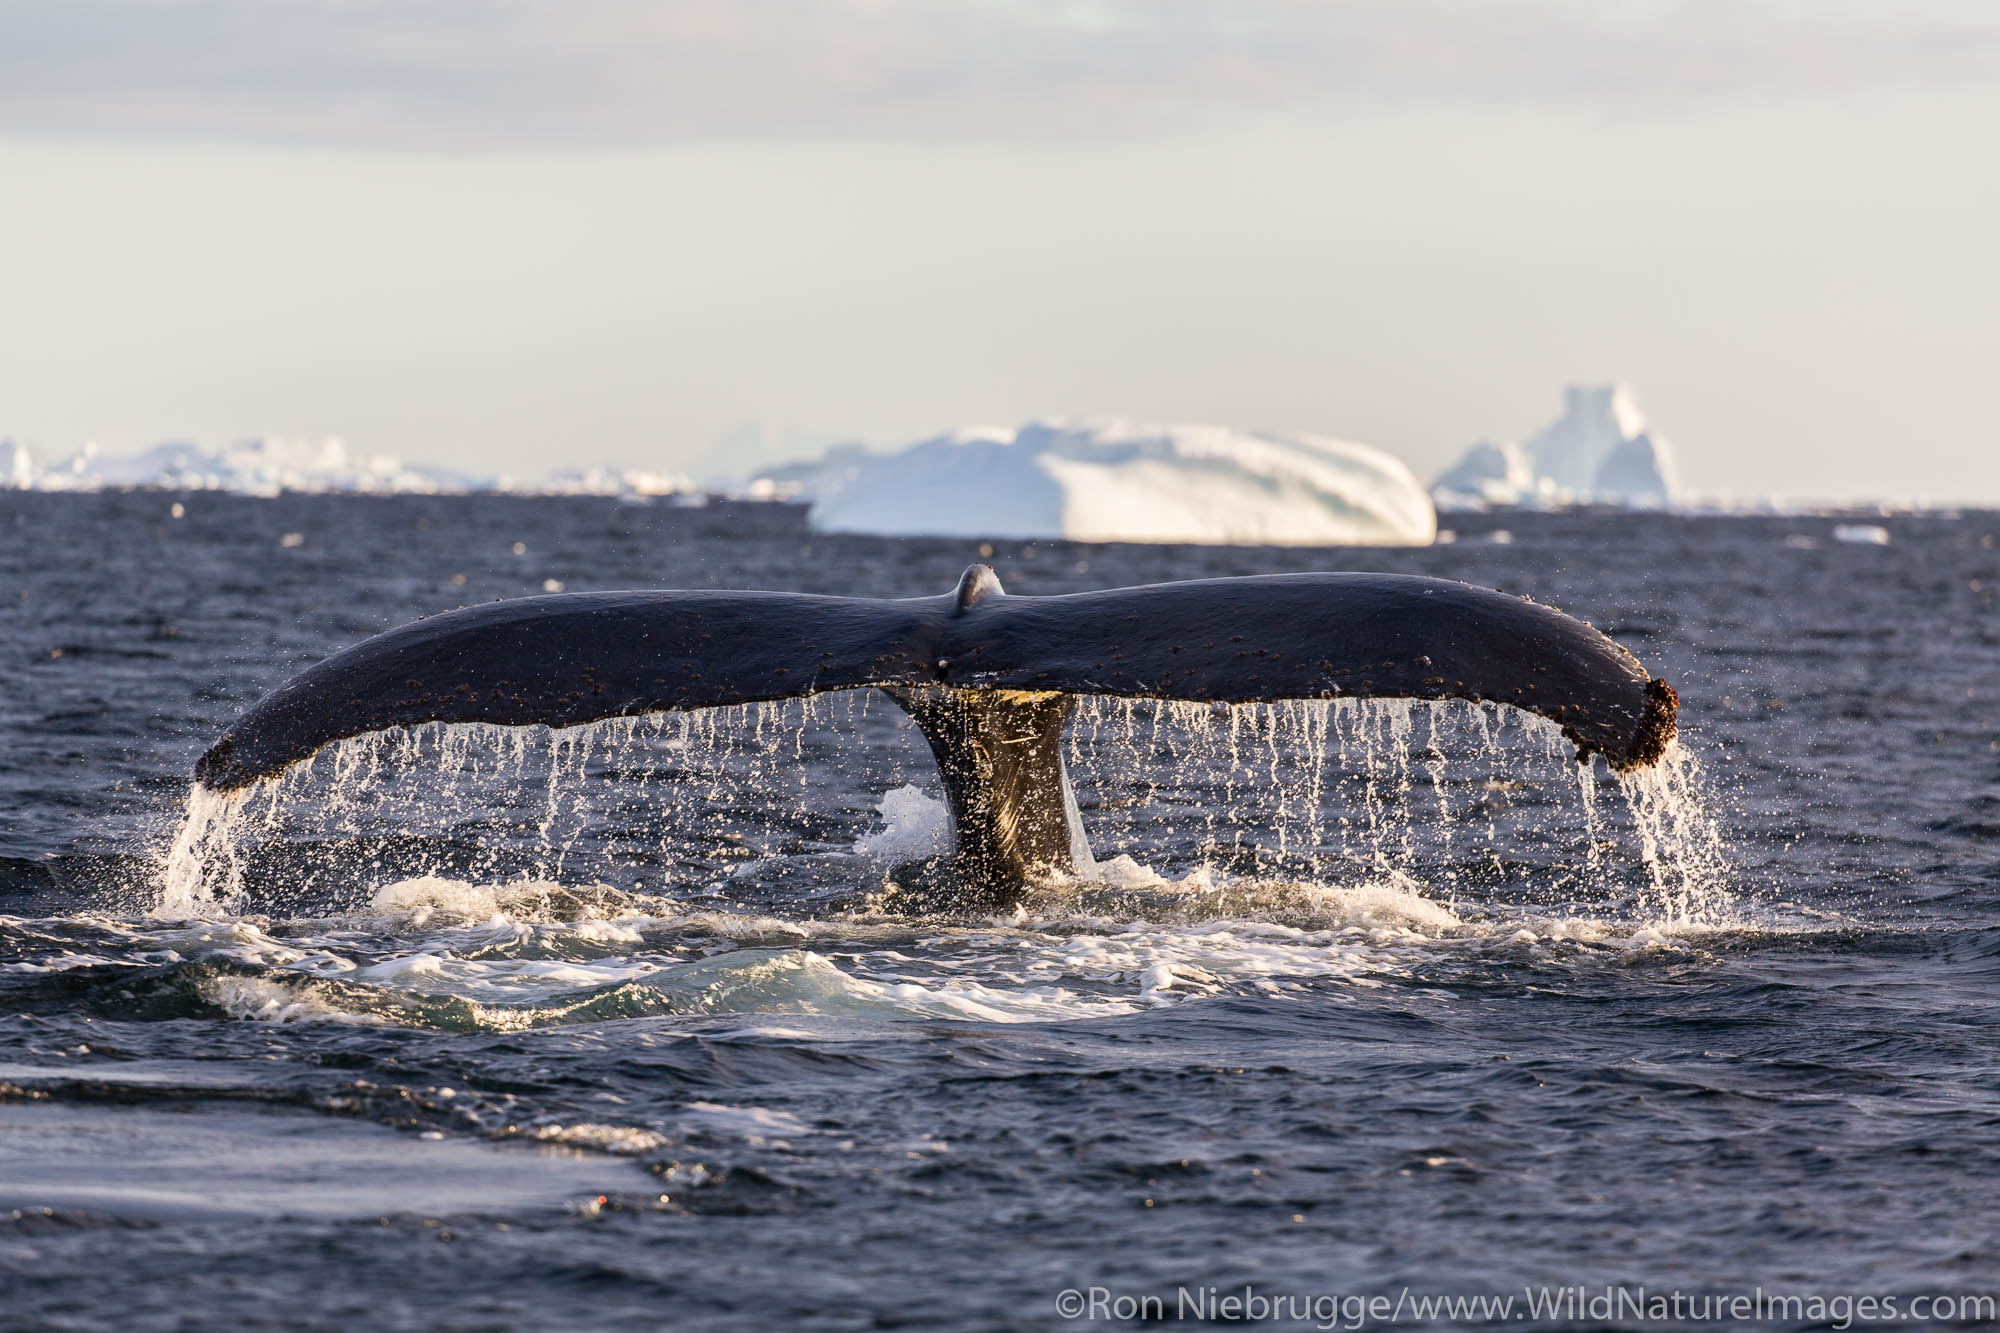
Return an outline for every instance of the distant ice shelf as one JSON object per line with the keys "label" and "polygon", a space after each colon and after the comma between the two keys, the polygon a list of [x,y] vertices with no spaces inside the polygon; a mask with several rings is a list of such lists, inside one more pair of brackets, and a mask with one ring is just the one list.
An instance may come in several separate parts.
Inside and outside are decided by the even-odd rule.
{"label": "distant ice shelf", "polygon": [[1368,446],[1325,436],[1255,432],[1204,424],[1146,425],[1110,418],[1036,421],[1014,429],[978,428],[941,435],[886,455],[838,448],[815,462],[769,470],[759,481],[765,493],[791,493],[812,501],[811,524],[825,532],[1171,543],[1294,545],[1426,545],[1436,537],[1436,511],[1421,485],[1399,460]]}
{"label": "distant ice shelf", "polygon": [[11,478],[17,487],[49,491],[82,491],[150,487],[273,495],[286,491],[322,492],[429,493],[468,489],[470,480],[439,469],[410,466],[389,455],[356,455],[338,438],[263,437],[211,448],[189,443],[167,443],[130,455],[105,454],[92,444],[62,462],[40,467],[24,446],[15,444]]}
{"label": "distant ice shelf", "polygon": [[271,436],[214,447],[168,442],[131,455],[112,455],[90,444],[67,459],[43,466],[23,444],[0,441],[0,486],[39,491],[90,491],[147,488],[210,491],[263,496],[285,493],[445,494],[487,491],[534,494],[696,498],[692,482],[678,474],[642,469],[591,468],[558,470],[537,478],[487,478],[434,467],[410,464],[390,455],[357,453],[337,437],[305,438]]}

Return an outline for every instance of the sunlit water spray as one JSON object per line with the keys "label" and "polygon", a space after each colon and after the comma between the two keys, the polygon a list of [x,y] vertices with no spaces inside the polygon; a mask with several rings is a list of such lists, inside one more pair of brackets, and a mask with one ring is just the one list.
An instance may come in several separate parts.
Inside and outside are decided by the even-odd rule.
{"label": "sunlit water spray", "polygon": [[[1736,922],[1722,840],[1693,757],[1677,747],[1646,772],[1618,777],[1577,761],[1555,727],[1512,709],[1457,703],[1334,700],[1234,706],[1084,697],[1067,730],[1068,761],[1097,861],[1071,882],[1045,886],[1011,920],[899,924],[893,865],[947,849],[950,835],[928,748],[898,708],[865,692],[610,721],[564,730],[440,724],[343,740],[276,777],[227,795],[196,788],[165,860],[157,918],[289,915],[314,937],[330,921],[349,918],[402,940],[361,980],[314,972],[313,999],[229,981],[244,1017],[297,1017],[313,1004],[382,1021],[499,1027],[647,1012],[893,1012],[905,1016],[1037,1019],[1140,1006],[1219,989],[1281,990],[1303,978],[1365,980],[1460,942],[1647,940]],[[542,952],[571,956],[562,969],[524,967]]]}
{"label": "sunlit water spray", "polygon": [[[935,786],[929,755],[901,712],[857,692],[776,703],[617,719],[564,730],[441,723],[341,740],[279,775],[233,793],[192,788],[184,821],[166,855],[160,913],[192,913],[290,893],[299,907],[366,896],[387,879],[445,873],[566,881],[580,874],[667,897],[795,880],[801,861],[920,855],[927,840],[885,839],[881,821],[913,818],[903,789]],[[1085,697],[1069,727],[1067,758],[1099,862],[1126,857],[1167,877],[1210,872],[1298,880],[1401,873],[1457,896],[1474,888],[1596,908],[1631,900],[1646,916],[1699,924],[1729,910],[1726,857],[1693,757],[1676,745],[1657,766],[1611,779],[1599,765],[1578,764],[1555,727],[1517,710],[1469,704],[1339,700],[1227,705]]]}

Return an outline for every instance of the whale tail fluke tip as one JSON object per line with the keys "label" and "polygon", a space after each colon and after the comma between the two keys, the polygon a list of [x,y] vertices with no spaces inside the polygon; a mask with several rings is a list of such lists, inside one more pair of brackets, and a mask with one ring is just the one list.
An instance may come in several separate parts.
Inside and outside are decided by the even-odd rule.
{"label": "whale tail fluke tip", "polygon": [[224,789],[239,784],[231,780],[231,760],[234,753],[234,739],[226,733],[197,759],[193,772],[194,779],[199,785],[214,790]]}

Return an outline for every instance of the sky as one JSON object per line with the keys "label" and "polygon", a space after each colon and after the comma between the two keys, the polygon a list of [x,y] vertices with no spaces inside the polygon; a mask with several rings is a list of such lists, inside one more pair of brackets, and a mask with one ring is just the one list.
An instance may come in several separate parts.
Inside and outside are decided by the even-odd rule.
{"label": "sky", "polygon": [[53,459],[91,440],[116,453],[167,440],[337,433],[356,448],[486,474],[598,463],[703,471],[840,438],[892,445],[962,426],[1094,414],[1333,434],[1389,449],[1428,477],[1477,438],[1523,438],[1557,414],[1565,383],[1623,380],[1678,452],[1684,482],[1708,496],[2000,502],[2000,435],[1988,403],[2000,349],[2000,6],[1969,0],[1228,0],[0,0],[0,432]]}

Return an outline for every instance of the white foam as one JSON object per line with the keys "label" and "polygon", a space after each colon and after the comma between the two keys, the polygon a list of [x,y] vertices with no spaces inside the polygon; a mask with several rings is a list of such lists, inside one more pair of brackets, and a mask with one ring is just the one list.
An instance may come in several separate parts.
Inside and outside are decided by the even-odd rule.
{"label": "white foam", "polygon": [[438,955],[427,952],[419,952],[383,961],[360,970],[356,974],[371,981],[389,984],[404,983],[420,977],[443,977],[446,971],[445,963]]}
{"label": "white foam", "polygon": [[387,1020],[378,1015],[354,1012],[330,1002],[323,993],[309,985],[289,985],[266,978],[230,976],[208,978],[202,985],[203,995],[230,1017],[236,1020],[284,1024],[328,1021],[365,1025],[383,1025]]}
{"label": "white foam", "polygon": [[369,909],[372,913],[406,917],[412,925],[422,926],[435,917],[465,921],[489,921],[498,923],[506,920],[494,888],[433,876],[425,876],[396,882],[382,887],[371,898]]}
{"label": "white foam", "polygon": [[915,785],[905,785],[886,792],[877,805],[885,827],[861,837],[852,845],[855,853],[893,861],[914,861],[948,853],[954,842],[947,806]]}
{"label": "white foam", "polygon": [[540,1142],[625,1156],[642,1156],[667,1145],[669,1141],[665,1135],[644,1128],[603,1124],[595,1122],[578,1122],[567,1125],[555,1124],[536,1125],[522,1130],[518,1136]]}
{"label": "white foam", "polygon": [[1088,881],[1115,888],[1130,889],[1168,888],[1169,882],[1157,872],[1141,864],[1129,854],[1121,854],[1108,859],[1098,859],[1089,872]]}
{"label": "white foam", "polygon": [[708,1131],[728,1134],[743,1138],[753,1146],[766,1146],[777,1142],[809,1136],[814,1132],[801,1120],[789,1112],[756,1106],[734,1106],[695,1100],[684,1107],[686,1115]]}
{"label": "white foam", "polygon": [[[1742,921],[1705,919],[1667,903],[1637,920],[1448,905],[1421,883],[1395,871],[1349,883],[1236,879],[1204,869],[1175,880],[1128,858],[1113,858],[1107,879],[1046,886],[1006,920],[957,922],[872,916],[790,921],[723,909],[681,910],[655,900],[580,921],[504,918],[512,887],[433,881],[379,896],[397,912],[287,922],[279,939],[249,919],[179,927],[123,924],[121,956],[212,958],[265,973],[203,977],[204,998],[241,1022],[435,1025],[503,1031],[653,1014],[656,1022],[772,1017],[848,1026],[946,1020],[1014,1024],[1111,1017],[1237,992],[1282,996],[1304,988],[1371,987],[1449,959],[1493,952],[1551,956],[1692,949]],[[411,904],[472,904],[470,916],[435,915],[412,927]],[[1671,815],[1660,813],[1661,836],[1678,836]],[[501,919],[478,915],[491,903]]]}

